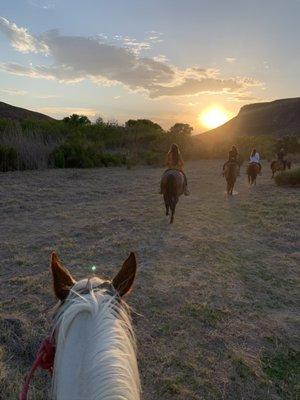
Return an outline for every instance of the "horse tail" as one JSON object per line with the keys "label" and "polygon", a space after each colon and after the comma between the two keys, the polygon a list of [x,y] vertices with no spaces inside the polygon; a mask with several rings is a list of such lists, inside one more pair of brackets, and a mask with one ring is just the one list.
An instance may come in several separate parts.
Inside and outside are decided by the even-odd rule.
{"label": "horse tail", "polygon": [[247,170],[248,176],[248,178],[249,184],[253,184],[256,178],[256,166],[252,164],[249,164],[248,167],[248,172]]}
{"label": "horse tail", "polygon": [[177,190],[176,183],[176,179],[174,175],[170,174],[169,174],[167,178],[166,188],[167,196],[171,209],[173,209],[176,204]]}
{"label": "horse tail", "polygon": [[177,185],[176,177],[172,174],[171,174],[167,176],[166,191],[166,198],[165,202],[167,203],[171,210],[171,216],[170,221],[171,225],[173,223],[176,205],[178,200]]}

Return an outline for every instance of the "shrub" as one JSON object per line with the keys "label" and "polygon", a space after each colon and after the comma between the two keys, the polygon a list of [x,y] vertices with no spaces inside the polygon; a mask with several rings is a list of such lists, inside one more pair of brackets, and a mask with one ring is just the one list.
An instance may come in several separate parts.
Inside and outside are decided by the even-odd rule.
{"label": "shrub", "polygon": [[103,152],[101,145],[97,145],[94,143],[89,143],[76,141],[72,142],[66,143],[56,148],[51,155],[51,159],[55,168],[89,168],[105,166],[105,167],[112,166],[120,166],[126,164],[126,157],[121,154],[112,154],[107,152]]}
{"label": "shrub", "polygon": [[101,164],[105,166],[105,167],[112,166],[121,166],[127,164],[125,155],[119,154],[103,153],[100,158],[101,162]]}
{"label": "shrub", "polygon": [[287,186],[292,185],[300,185],[300,167],[298,167],[293,169],[281,172],[279,174],[275,176],[275,180],[277,184],[278,185],[282,186],[283,185]]}
{"label": "shrub", "polygon": [[94,166],[94,160],[90,157],[92,153],[91,149],[87,146],[83,144],[79,143],[65,143],[55,149],[51,155],[51,159],[53,160],[54,167],[59,168],[88,168]]}
{"label": "shrub", "polygon": [[145,152],[141,155],[141,157],[140,161],[148,165],[160,165],[164,159],[164,154],[150,150]]}
{"label": "shrub", "polygon": [[17,170],[18,168],[18,156],[16,150],[11,147],[0,145],[0,171],[3,172]]}
{"label": "shrub", "polygon": [[11,121],[6,126],[0,137],[0,144],[5,147],[13,149],[17,156],[17,169],[42,169],[48,167],[49,160],[49,156],[57,144],[57,140],[39,131],[32,130],[29,126],[26,129],[21,127],[20,123]]}

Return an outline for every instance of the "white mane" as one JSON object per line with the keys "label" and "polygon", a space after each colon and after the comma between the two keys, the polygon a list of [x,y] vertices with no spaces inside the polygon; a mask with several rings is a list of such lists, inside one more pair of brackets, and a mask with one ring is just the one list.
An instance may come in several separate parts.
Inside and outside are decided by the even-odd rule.
{"label": "white mane", "polygon": [[136,356],[136,344],[127,307],[112,290],[104,281],[93,277],[90,281],[86,279],[76,283],[64,304],[60,307],[55,317],[56,341],[56,350],[53,379],[53,398],[59,400],[140,400],[140,384]]}

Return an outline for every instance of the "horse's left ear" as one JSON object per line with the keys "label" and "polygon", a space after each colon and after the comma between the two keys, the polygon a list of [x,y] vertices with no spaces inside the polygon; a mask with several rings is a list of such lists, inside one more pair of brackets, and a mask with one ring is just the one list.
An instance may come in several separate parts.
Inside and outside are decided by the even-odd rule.
{"label": "horse's left ear", "polygon": [[112,282],[113,285],[121,297],[125,295],[131,288],[134,280],[135,278],[137,266],[135,254],[131,252],[128,258],[127,258],[118,274],[115,277]]}
{"label": "horse's left ear", "polygon": [[71,288],[76,282],[73,278],[69,272],[60,262],[55,252],[53,252],[51,256],[51,267],[53,278],[54,291],[57,298],[63,301],[67,297],[69,293]]}

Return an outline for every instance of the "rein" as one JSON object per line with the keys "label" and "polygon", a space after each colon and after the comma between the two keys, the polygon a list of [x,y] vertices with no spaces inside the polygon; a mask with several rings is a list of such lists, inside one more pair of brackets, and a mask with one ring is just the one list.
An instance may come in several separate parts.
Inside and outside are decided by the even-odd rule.
{"label": "rein", "polygon": [[55,353],[55,347],[53,343],[53,335],[48,336],[50,337],[45,338],[41,344],[36,356],[35,360],[31,368],[27,374],[21,391],[19,395],[19,400],[27,400],[28,391],[29,391],[30,382],[32,381],[35,371],[39,368],[43,369],[48,371],[51,376],[53,372],[54,359]]}

